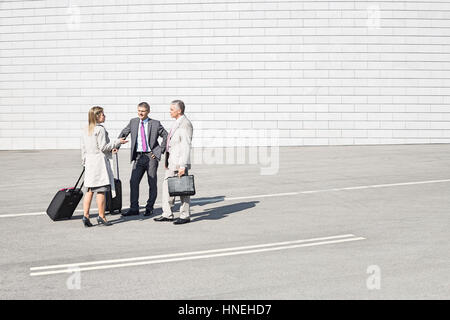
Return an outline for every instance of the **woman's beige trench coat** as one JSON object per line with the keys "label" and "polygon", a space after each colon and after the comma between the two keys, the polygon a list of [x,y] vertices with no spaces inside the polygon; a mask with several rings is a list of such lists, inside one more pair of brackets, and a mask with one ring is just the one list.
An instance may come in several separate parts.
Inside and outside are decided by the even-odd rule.
{"label": "woman's beige trench coat", "polygon": [[111,166],[112,154],[112,150],[120,147],[120,140],[109,141],[108,133],[102,125],[98,124],[94,128],[92,135],[88,135],[88,130],[86,127],[83,131],[81,142],[82,163],[85,167],[85,177],[84,184],[86,188],[90,188],[108,185],[111,185],[112,196],[115,197],[114,176]]}

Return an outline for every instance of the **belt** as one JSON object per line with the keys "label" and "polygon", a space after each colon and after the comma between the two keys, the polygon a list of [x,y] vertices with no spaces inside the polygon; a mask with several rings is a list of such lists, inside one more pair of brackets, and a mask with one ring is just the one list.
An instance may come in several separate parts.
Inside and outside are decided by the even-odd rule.
{"label": "belt", "polygon": [[153,153],[151,151],[149,152],[135,152],[140,155],[141,155]]}

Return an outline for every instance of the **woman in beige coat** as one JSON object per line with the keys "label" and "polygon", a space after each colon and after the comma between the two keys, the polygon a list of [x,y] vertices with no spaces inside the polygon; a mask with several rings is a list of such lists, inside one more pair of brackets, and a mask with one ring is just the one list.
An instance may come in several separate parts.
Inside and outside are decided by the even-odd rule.
{"label": "woman in beige coat", "polygon": [[102,125],[105,121],[105,115],[101,107],[96,106],[91,108],[88,115],[89,123],[88,127],[84,129],[81,141],[82,161],[85,168],[85,176],[84,185],[86,189],[86,193],[84,198],[83,205],[84,212],[83,223],[87,228],[92,226],[89,219],[89,212],[94,193],[97,193],[96,199],[99,213],[97,220],[99,224],[110,225],[112,224],[105,219],[105,193],[111,191],[114,198],[115,197],[114,178],[110,163],[110,159],[112,159],[112,152],[123,144],[129,142],[123,139],[118,139],[110,141],[107,130]]}

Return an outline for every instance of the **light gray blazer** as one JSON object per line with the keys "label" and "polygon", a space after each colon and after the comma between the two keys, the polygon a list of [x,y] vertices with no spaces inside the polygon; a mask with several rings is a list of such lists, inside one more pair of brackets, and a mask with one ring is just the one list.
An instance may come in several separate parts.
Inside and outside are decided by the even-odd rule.
{"label": "light gray blazer", "polygon": [[92,135],[88,135],[88,128],[83,129],[81,141],[81,145],[82,163],[85,167],[85,172],[84,185],[88,188],[97,187],[107,185],[111,185],[111,189],[114,197],[115,193],[114,175],[112,170],[110,161],[112,158],[112,149],[120,147],[120,138],[110,142],[107,130],[100,124],[97,124],[94,128]]}
{"label": "light gray blazer", "polygon": [[192,124],[188,118],[185,115],[180,121],[173,131],[169,141],[169,152],[170,154],[167,162],[167,152],[166,155],[166,165],[169,169],[175,171],[179,169],[177,168],[184,167],[187,169],[191,169],[191,163],[190,159],[191,147],[193,132],[193,128]]}

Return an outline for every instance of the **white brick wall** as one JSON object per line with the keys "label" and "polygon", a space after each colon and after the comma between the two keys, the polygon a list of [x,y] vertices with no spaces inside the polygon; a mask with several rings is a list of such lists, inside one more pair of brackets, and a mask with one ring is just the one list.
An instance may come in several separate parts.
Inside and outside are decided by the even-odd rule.
{"label": "white brick wall", "polygon": [[251,137],[256,130],[279,129],[280,145],[308,145],[406,143],[450,143],[450,1],[373,1],[209,0],[190,1],[186,0],[36,0],[20,1],[0,0],[0,149],[79,148],[79,129],[85,125],[88,109],[94,105],[104,106],[107,116],[106,126],[114,137],[134,115],[137,103],[147,101],[152,105],[152,116],[169,128],[168,104],[173,99],[183,99],[195,127],[194,145],[209,144],[210,140],[204,138],[224,134],[228,139],[216,139],[214,143],[232,144],[236,136]]}

